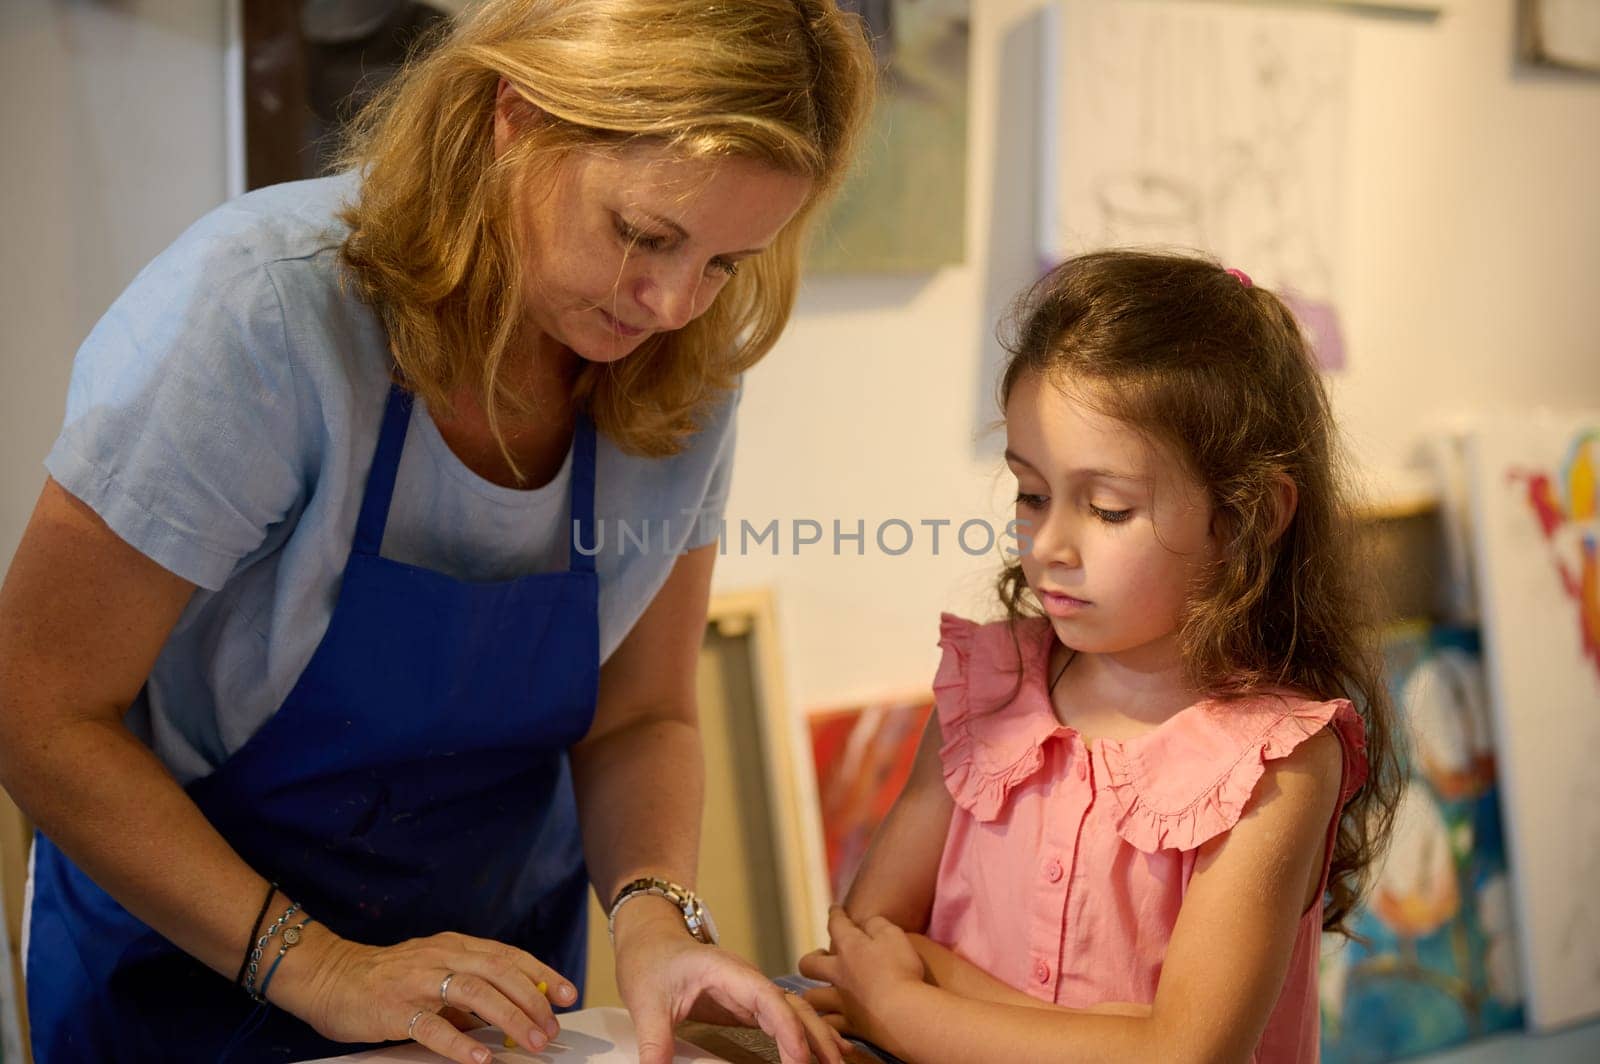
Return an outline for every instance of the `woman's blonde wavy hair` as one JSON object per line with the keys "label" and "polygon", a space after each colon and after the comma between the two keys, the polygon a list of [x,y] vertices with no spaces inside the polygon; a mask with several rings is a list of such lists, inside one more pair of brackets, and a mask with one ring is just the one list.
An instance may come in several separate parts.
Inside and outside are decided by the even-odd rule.
{"label": "woman's blonde wavy hair", "polygon": [[[438,409],[464,384],[482,389],[491,428],[515,470],[500,427],[504,420],[535,414],[532,401],[507,383],[504,372],[524,316],[522,262],[511,214],[511,188],[551,172],[570,152],[648,143],[692,159],[737,157],[812,179],[812,195],[767,250],[741,264],[707,312],[681,330],[648,338],[633,354],[613,364],[583,364],[574,389],[601,431],[630,453],[659,457],[678,452],[697,426],[697,415],[772,347],[792,312],[807,224],[844,177],[874,97],[875,65],[860,19],[839,11],[834,0],[735,0],[696,4],[673,0],[490,0],[422,41],[412,60],[353,121],[340,159],[362,174],[359,196],[343,217],[351,229],[342,251],[360,297],[376,307],[386,326],[399,380]],[[502,78],[540,114],[497,159],[494,141],[494,106]]]}
{"label": "woman's blonde wavy hair", "polygon": [[[1079,256],[1053,269],[1017,302],[1000,391],[1002,410],[1018,381],[1031,376],[1057,384],[1168,447],[1208,491],[1222,548],[1218,560],[1191,595],[1179,632],[1184,665],[1194,688],[1223,699],[1283,686],[1325,698],[1349,697],[1363,718],[1370,775],[1342,812],[1334,844],[1323,927],[1341,932],[1387,842],[1402,787],[1394,716],[1377,641],[1377,593],[1360,558],[1330,403],[1301,332],[1286,305],[1268,289],[1247,286],[1213,262],[1190,256],[1112,250]],[[1011,564],[998,578],[999,595],[1011,618],[1040,614],[1019,564]],[[1287,527],[1279,531],[1278,489],[1284,477],[1297,489],[1297,506]]]}

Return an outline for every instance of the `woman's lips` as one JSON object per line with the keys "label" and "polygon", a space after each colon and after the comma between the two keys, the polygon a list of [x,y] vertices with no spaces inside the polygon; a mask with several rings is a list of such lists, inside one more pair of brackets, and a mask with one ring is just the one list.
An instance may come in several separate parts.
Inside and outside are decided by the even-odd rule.
{"label": "woman's lips", "polygon": [[632,338],[643,336],[648,330],[634,327],[624,324],[602,308],[597,308],[610,328],[617,334],[625,338]]}
{"label": "woman's lips", "polygon": [[1049,616],[1061,618],[1073,616],[1085,610],[1092,605],[1089,601],[1062,593],[1041,590],[1037,590],[1036,594],[1043,608]]}

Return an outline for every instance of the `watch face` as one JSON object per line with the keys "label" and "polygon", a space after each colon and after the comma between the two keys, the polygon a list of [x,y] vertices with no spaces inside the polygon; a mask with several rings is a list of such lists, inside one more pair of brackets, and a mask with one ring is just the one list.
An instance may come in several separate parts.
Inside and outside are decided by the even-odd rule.
{"label": "watch face", "polygon": [[703,933],[697,937],[708,944],[715,945],[719,942],[716,926],[709,909],[697,898],[694,903],[695,914],[703,928]]}

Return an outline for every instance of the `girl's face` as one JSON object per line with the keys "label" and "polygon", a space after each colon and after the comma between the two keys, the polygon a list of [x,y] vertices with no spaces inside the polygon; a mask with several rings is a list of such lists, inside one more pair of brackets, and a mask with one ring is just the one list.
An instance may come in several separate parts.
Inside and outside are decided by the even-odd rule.
{"label": "girl's face", "polygon": [[1083,653],[1110,655],[1143,672],[1177,665],[1177,630],[1190,589],[1218,553],[1207,492],[1172,455],[1123,422],[1098,412],[1076,395],[1030,374],[1015,383],[1006,408],[1007,461],[1018,482],[1017,516],[1023,572],[1063,645]]}
{"label": "girl's face", "polygon": [[693,160],[671,155],[660,147],[640,145],[612,153],[577,152],[563,161],[546,187],[525,189],[516,204],[517,222],[527,251],[525,303],[530,325],[586,360],[606,363],[626,356],[653,334],[680,329],[705,312],[741,263],[768,247],[811,194],[811,181],[746,159]]}

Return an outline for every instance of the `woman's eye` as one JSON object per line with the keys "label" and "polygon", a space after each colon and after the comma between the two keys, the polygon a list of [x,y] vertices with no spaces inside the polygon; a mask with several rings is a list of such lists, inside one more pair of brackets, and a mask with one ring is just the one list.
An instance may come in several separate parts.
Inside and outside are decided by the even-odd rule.
{"label": "woman's eye", "polygon": [[1131,517],[1132,509],[1112,510],[1090,504],[1090,509],[1097,518],[1109,524],[1118,524],[1126,522]]}
{"label": "woman's eye", "polygon": [[648,251],[658,250],[665,245],[668,240],[667,236],[647,234],[629,224],[619,217],[615,217],[615,227],[620,237],[631,247],[638,247]]}
{"label": "woman's eye", "polygon": [[722,273],[731,278],[737,275],[739,269],[738,264],[729,260],[721,259],[714,259],[711,264],[711,268]]}
{"label": "woman's eye", "polygon": [[1017,505],[1034,510],[1042,508],[1048,500],[1045,495],[1022,492],[1018,492],[1016,499]]}

